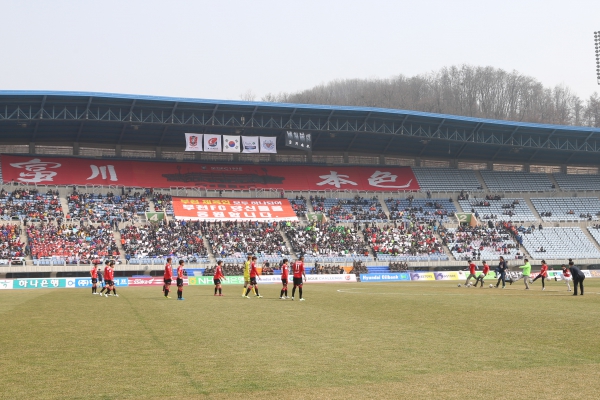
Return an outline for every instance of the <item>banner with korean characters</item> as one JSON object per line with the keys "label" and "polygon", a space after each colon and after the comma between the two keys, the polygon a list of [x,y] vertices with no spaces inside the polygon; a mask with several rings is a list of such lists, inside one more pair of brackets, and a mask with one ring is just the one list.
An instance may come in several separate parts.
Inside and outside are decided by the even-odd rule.
{"label": "banner with korean characters", "polygon": [[[158,277],[135,277],[125,278],[128,282],[127,286],[161,286],[164,284],[164,280],[162,276]],[[184,285],[189,285],[188,278],[184,278]],[[175,285],[176,279],[172,279],[172,285]]]}
{"label": "banner with korean characters", "polygon": [[174,197],[172,200],[173,208],[176,219],[185,220],[230,221],[297,221],[298,219],[291,205],[287,199],[250,199],[228,198],[188,198]]}
{"label": "banner with korean characters", "polygon": [[76,278],[28,278],[26,279],[17,279],[13,280],[13,289],[38,289],[61,288],[76,288]]}
{"label": "banner with korean characters", "polygon": [[[81,278],[75,278],[75,287],[80,288],[84,288],[91,287],[92,285],[91,278],[87,277],[83,277]],[[129,286],[128,283],[128,278],[126,277],[118,277],[113,279],[115,286],[120,287]],[[100,283],[98,283],[99,287]]]}

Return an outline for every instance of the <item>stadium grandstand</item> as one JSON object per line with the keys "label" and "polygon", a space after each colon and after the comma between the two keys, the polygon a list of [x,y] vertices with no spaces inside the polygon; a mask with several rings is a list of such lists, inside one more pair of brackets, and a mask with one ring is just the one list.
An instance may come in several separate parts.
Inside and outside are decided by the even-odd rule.
{"label": "stadium grandstand", "polygon": [[[185,260],[190,270],[211,271],[217,260],[223,260],[230,271],[237,271],[249,253],[277,273],[280,260],[304,255],[311,272],[340,269],[384,272],[401,268],[439,270],[464,268],[468,259],[495,261],[502,255],[514,266],[526,257],[538,265],[543,258],[557,265],[572,257],[587,265],[600,264],[600,176],[599,172],[600,128],[549,125],[501,121],[389,109],[176,98],[76,92],[0,91],[0,277],[74,276],[88,270],[88,265],[111,257],[120,260],[120,274],[159,273],[167,257]],[[186,151],[186,133],[244,138],[265,137],[272,139],[269,151]],[[289,132],[311,136],[304,149],[287,142]]]}

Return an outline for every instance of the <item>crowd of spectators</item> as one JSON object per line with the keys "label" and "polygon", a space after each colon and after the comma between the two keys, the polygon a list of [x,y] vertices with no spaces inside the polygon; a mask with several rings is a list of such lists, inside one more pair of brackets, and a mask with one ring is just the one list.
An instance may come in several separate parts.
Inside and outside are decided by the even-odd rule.
{"label": "crowd of spectators", "polygon": [[37,189],[16,189],[10,193],[3,189],[0,192],[0,215],[4,220],[9,220],[15,217],[24,220],[29,220],[60,221],[64,216],[58,192],[49,190],[44,194],[40,193]]}
{"label": "crowd of spectators", "polygon": [[387,254],[395,256],[403,255],[410,256],[422,256],[443,253],[442,245],[435,235],[433,225],[408,223],[410,224],[400,224],[396,226],[386,225],[382,227],[374,226],[366,227],[363,231],[365,239],[370,246],[375,255],[382,254]]}
{"label": "crowd of spectators", "polygon": [[388,266],[390,271],[393,272],[403,272],[408,270],[408,264],[405,260],[404,262],[400,261],[401,262],[390,262]]}
{"label": "crowd of spectators", "polygon": [[0,226],[0,259],[7,260],[16,257],[23,257],[25,254],[25,249],[26,245],[22,243],[20,239],[21,229],[19,225],[11,224],[5,224]]}
{"label": "crowd of spectators", "polygon": [[413,196],[409,196],[405,200],[389,198],[385,201],[390,213],[390,220],[409,220],[424,223],[433,220],[445,221],[448,215],[453,214],[456,210],[452,203],[447,200],[437,199],[429,199],[425,200],[421,199],[415,200]]}
{"label": "crowd of spectators", "polygon": [[442,239],[442,243],[447,246],[454,255],[457,260],[480,260],[483,253],[483,258],[488,259],[498,259],[501,255],[508,259],[508,256],[512,257],[518,250],[518,244],[513,240],[511,232],[505,227],[503,223],[498,223],[495,225],[489,226],[460,226],[456,229],[444,229],[440,230],[440,235]]}
{"label": "crowd of spectators", "polygon": [[203,221],[200,223],[203,234],[207,239],[212,252],[216,258],[223,257],[243,257],[248,254],[254,254],[258,256],[278,256],[287,255],[289,251],[276,222],[263,222],[225,221],[211,222]]}
{"label": "crowd of spectators", "polygon": [[300,218],[305,217],[306,217],[307,209],[306,199],[302,196],[296,196],[296,198],[294,199],[288,199],[290,203],[292,208],[296,214],[296,216]]}
{"label": "crowd of spectators", "polygon": [[169,216],[174,216],[173,206],[172,201],[172,195],[168,194],[155,193],[151,192],[152,198],[154,205],[156,211],[164,211]]}
{"label": "crowd of spectators", "polygon": [[353,266],[350,272],[350,274],[355,274],[358,278],[361,274],[365,274],[369,272],[365,264],[361,261],[353,261]]}
{"label": "crowd of spectators", "polygon": [[[244,266],[241,264],[223,263],[222,268],[223,273],[226,277],[229,276],[239,276],[243,275]],[[203,272],[203,276],[213,276],[215,272],[215,266],[211,266],[206,268]]]}
{"label": "crowd of spectators", "polygon": [[71,218],[85,219],[91,222],[112,222],[110,221],[127,222],[132,221],[135,216],[139,214],[144,214],[148,209],[148,203],[144,195],[138,192],[131,194],[116,195],[110,192],[105,195],[99,194],[81,193],[75,189],[67,198]]}
{"label": "crowd of spectators", "polygon": [[315,266],[311,271],[312,274],[344,274],[345,272],[343,266],[339,265],[332,264],[328,264],[322,265],[324,264],[315,263]]}
{"label": "crowd of spectators", "polygon": [[338,225],[334,222],[313,222],[307,225],[301,225],[297,223],[288,222],[282,226],[284,231],[292,246],[293,251],[298,254],[327,257],[354,255],[368,255],[368,249],[356,228],[346,226]]}
{"label": "crowd of spectators", "polygon": [[108,224],[101,224],[97,226],[85,225],[79,227],[72,224],[62,224],[56,225],[48,223],[42,223],[37,226],[33,224],[27,227],[27,234],[32,259],[53,258],[63,259],[68,264],[81,263],[89,263],[96,259],[111,257],[119,257],[119,252],[111,228]]}
{"label": "crowd of spectators", "polygon": [[171,256],[193,260],[194,257],[207,258],[207,253],[203,241],[203,236],[201,230],[201,224],[198,220],[193,222],[172,220],[168,222],[164,220],[157,224],[146,224],[141,226],[131,225],[121,229],[121,241],[128,260],[131,258],[158,258],[167,256]]}

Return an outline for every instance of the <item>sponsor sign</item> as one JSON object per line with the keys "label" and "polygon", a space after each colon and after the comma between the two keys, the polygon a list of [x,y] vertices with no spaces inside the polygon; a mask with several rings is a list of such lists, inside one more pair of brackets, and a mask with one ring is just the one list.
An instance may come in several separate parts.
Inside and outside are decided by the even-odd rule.
{"label": "sponsor sign", "polygon": [[148,212],[144,213],[146,214],[147,221],[152,222],[157,222],[161,221],[165,219],[165,212]]}
{"label": "sponsor sign", "polygon": [[203,135],[204,143],[204,152],[221,152],[222,150],[221,141],[222,143],[221,136],[222,135],[205,134]]}
{"label": "sponsor sign", "polygon": [[183,220],[197,219],[211,221],[274,221],[278,220],[293,221],[299,220],[287,199],[245,199],[223,198],[186,198],[174,197],[172,201],[175,218]]}
{"label": "sponsor sign", "polygon": [[[164,280],[162,276],[158,277],[145,277],[127,278],[127,286],[161,286],[164,284]],[[188,284],[188,279],[184,277],[184,285]],[[174,277],[172,285],[175,285],[176,281]]]}
{"label": "sponsor sign", "polygon": [[458,271],[441,271],[437,272],[434,272],[435,281],[436,280],[457,280],[461,279],[459,274]]}
{"label": "sponsor sign", "polygon": [[[188,283],[190,286],[201,285],[214,285],[213,276],[189,276],[188,279]],[[221,280],[221,285],[244,285],[244,280],[243,276],[227,276],[225,280]]]}
{"label": "sponsor sign", "polygon": [[13,280],[13,289],[36,289],[59,288],[76,288],[75,284],[76,278],[37,278],[35,279],[19,279]]}
{"label": "sponsor sign", "polygon": [[257,136],[243,136],[242,139],[242,153],[259,153],[259,137]]}
{"label": "sponsor sign", "polygon": [[592,277],[600,277],[600,270],[589,270],[591,278]]}
{"label": "sponsor sign", "polygon": [[376,191],[419,190],[419,185],[410,167],[342,167],[304,166],[300,169],[295,166],[222,165],[201,163],[155,162],[106,160],[60,157],[1,155],[2,177],[4,181],[32,184],[81,185],[118,185],[136,187],[161,188],[178,187],[205,187],[211,189],[221,189],[278,188],[286,190],[342,190],[346,189]]}
{"label": "sponsor sign", "polygon": [[186,146],[185,151],[202,151],[202,140],[203,134],[185,133],[185,134]]}
{"label": "sponsor sign", "polygon": [[361,282],[371,282],[394,281],[410,281],[410,277],[409,273],[402,272],[396,273],[390,272],[392,273],[388,273],[376,274],[377,273],[360,274],[360,278]]}
{"label": "sponsor sign", "polygon": [[13,289],[13,280],[0,279],[0,290],[8,290]]}
{"label": "sponsor sign", "polygon": [[260,152],[263,153],[277,153],[276,144],[276,137],[266,137],[260,136]]}
{"label": "sponsor sign", "polygon": [[[91,287],[92,285],[91,278],[87,277],[88,278],[74,278],[75,280],[75,287],[78,288],[84,288]],[[126,277],[118,277],[113,280],[115,284],[115,286],[120,287],[128,286],[128,278]],[[100,285],[99,281],[97,285]]]}
{"label": "sponsor sign", "polygon": [[410,279],[413,281],[431,281],[435,280],[435,277],[433,272],[411,272],[410,275]]}

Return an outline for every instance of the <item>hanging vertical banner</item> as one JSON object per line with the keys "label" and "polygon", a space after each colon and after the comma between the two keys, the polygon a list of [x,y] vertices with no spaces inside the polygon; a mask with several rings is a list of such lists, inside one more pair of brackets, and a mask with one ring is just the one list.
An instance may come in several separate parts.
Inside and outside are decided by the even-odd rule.
{"label": "hanging vertical banner", "polygon": [[202,134],[189,133],[185,133],[186,146],[185,151],[202,151]]}
{"label": "hanging vertical banner", "polygon": [[277,153],[276,144],[276,137],[265,137],[261,136],[260,139],[260,152],[263,153]]}
{"label": "hanging vertical banner", "polygon": [[240,151],[240,136],[237,136],[223,135],[223,152],[235,153],[239,153]]}
{"label": "hanging vertical banner", "polygon": [[205,134],[204,135],[204,151],[207,152],[220,152],[222,151],[221,142],[221,135]]}
{"label": "hanging vertical banner", "polygon": [[243,136],[242,139],[242,153],[259,153],[259,141],[257,136]]}

